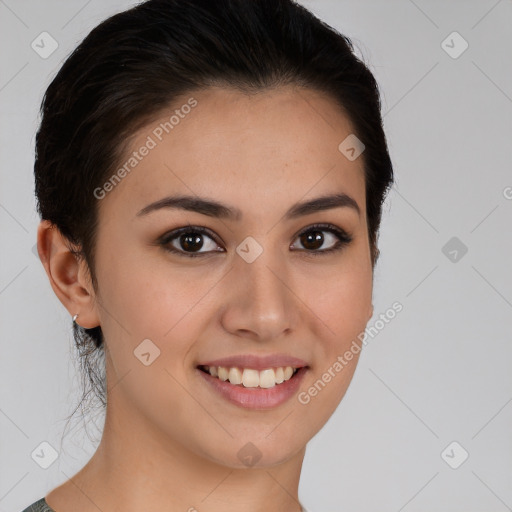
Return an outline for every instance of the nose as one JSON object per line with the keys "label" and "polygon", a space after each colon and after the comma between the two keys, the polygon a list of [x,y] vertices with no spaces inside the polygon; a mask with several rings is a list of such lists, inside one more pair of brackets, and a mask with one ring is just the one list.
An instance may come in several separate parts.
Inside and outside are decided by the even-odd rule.
{"label": "nose", "polygon": [[272,256],[269,250],[264,252],[250,264],[242,258],[235,258],[234,266],[226,282],[228,300],[223,311],[222,318],[223,327],[232,334],[262,341],[279,339],[297,329],[300,316],[300,309],[302,304],[293,285],[293,280],[282,259]]}

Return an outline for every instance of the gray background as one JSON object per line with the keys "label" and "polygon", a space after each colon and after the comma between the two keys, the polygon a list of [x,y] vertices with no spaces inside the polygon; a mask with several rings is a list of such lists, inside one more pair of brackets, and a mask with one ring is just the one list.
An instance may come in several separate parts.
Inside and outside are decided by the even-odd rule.
{"label": "gray background", "polygon": [[[308,446],[300,486],[300,498],[310,512],[341,511],[512,511],[512,374],[510,367],[512,352],[512,187],[511,153],[512,141],[512,4],[511,0],[448,1],[404,0],[382,1],[302,0],[302,4],[350,38],[377,78],[382,89],[384,121],[397,181],[386,202],[380,240],[381,255],[376,272],[374,292],[375,313],[369,327],[397,300],[404,309],[367,343],[348,393],[331,419]],[[38,221],[33,194],[33,148],[40,101],[45,88],[69,52],[100,20],[133,4],[126,1],[28,1],[0,0],[1,73],[0,82],[1,135],[0,251],[0,339],[2,343],[0,409],[0,512],[16,512],[79,471],[93,453],[100,432],[89,439],[78,422],[60,445],[65,419],[78,402],[79,378],[73,352],[70,317],[52,291],[41,263],[33,251]],[[30,456],[44,440],[60,451],[58,460],[45,471]],[[60,46],[44,60],[30,46],[42,31],[48,31]],[[470,46],[461,55],[462,39],[448,35],[456,30]],[[470,455],[456,470],[449,466],[460,464],[464,450]],[[457,446],[441,455],[453,440]]]}

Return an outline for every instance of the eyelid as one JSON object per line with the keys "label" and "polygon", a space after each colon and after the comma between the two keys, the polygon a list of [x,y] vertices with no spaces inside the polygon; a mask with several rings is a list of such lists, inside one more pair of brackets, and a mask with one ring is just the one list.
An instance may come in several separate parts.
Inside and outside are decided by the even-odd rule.
{"label": "eyelid", "polygon": [[194,232],[209,236],[217,245],[222,245],[219,241],[219,237],[211,230],[203,226],[192,225],[188,225],[167,232],[158,239],[157,243],[163,246],[167,250],[172,253],[185,256],[186,257],[205,256],[210,255],[214,252],[225,252],[225,250],[219,251],[211,251],[195,253],[188,253],[184,251],[181,251],[171,246],[173,248],[167,248],[173,240],[179,237],[182,233]]}
{"label": "eyelid", "polygon": [[348,240],[352,241],[352,236],[348,232],[341,228],[333,224],[329,223],[316,223],[307,226],[298,232],[295,236],[295,238],[303,234],[316,229],[320,231],[328,231]]}

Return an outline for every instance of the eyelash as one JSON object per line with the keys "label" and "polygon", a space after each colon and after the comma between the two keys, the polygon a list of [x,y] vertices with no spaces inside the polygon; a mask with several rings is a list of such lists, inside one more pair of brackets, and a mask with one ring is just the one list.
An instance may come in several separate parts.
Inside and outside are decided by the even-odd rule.
{"label": "eyelash", "polygon": [[[296,235],[297,238],[311,231],[326,231],[335,235],[338,239],[335,245],[329,249],[319,250],[300,250],[308,256],[316,256],[334,253],[340,251],[346,246],[352,242],[353,238],[343,230],[329,223],[322,223],[309,226]],[[185,227],[174,230],[160,237],[159,243],[165,250],[178,255],[191,258],[211,255],[212,251],[200,253],[188,253],[169,245],[169,243],[184,233],[196,233],[206,235],[216,242],[215,237],[209,229],[199,226],[192,226],[190,225]]]}

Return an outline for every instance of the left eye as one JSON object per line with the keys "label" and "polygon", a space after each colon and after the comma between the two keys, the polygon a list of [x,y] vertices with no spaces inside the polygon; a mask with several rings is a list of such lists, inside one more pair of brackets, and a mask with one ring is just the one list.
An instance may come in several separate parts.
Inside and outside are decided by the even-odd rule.
{"label": "left eye", "polygon": [[[191,257],[203,256],[215,252],[226,252],[215,241],[215,236],[206,228],[198,226],[189,226],[172,231],[161,238],[160,244],[167,250],[182,256]],[[318,255],[340,250],[352,241],[352,237],[342,230],[331,224],[325,225],[317,225],[311,226],[299,233],[297,237],[304,248],[302,251],[308,254],[314,255]],[[210,239],[210,250],[198,252],[206,246],[203,241],[205,237]],[[332,242],[329,248],[318,250],[326,242],[326,238],[323,233],[328,232],[327,241]],[[175,246],[175,242],[180,245]]]}
{"label": "left eye", "polygon": [[[333,226],[318,226],[309,228],[298,235],[301,243],[305,248],[307,253],[315,254],[331,252],[340,249],[351,241],[351,238],[344,232]],[[326,241],[326,237],[322,234],[325,232],[328,233],[327,240],[331,240],[332,244],[328,248],[318,251],[319,247],[322,247]]]}

